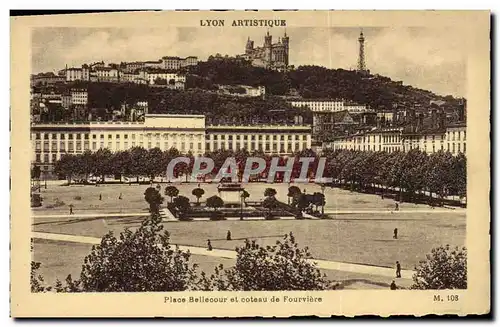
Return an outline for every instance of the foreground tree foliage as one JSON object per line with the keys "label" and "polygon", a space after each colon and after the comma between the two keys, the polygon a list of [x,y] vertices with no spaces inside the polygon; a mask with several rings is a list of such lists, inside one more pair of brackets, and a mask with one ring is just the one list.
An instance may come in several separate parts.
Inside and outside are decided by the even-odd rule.
{"label": "foreground tree foliage", "polygon": [[459,249],[458,247],[452,248],[448,245],[432,249],[431,253],[426,255],[426,260],[420,262],[416,268],[416,273],[413,277],[414,284],[412,285],[412,289],[467,289],[467,251],[465,247]]}
{"label": "foreground tree foliage", "polygon": [[243,246],[236,248],[237,256],[235,266],[225,270],[222,265],[215,268],[215,273],[209,277],[203,272],[199,287],[203,290],[242,291],[285,290],[319,290],[334,289],[334,284],[325,277],[311,260],[311,255],[307,247],[300,248],[291,232],[289,235],[285,235],[283,241],[277,241],[276,245],[263,247],[252,241],[246,240]]}
{"label": "foreground tree foliage", "polygon": [[133,292],[156,291],[183,291],[192,289],[197,283],[196,265],[189,264],[190,253],[171,246],[169,239],[169,233],[164,230],[157,215],[152,215],[134,232],[127,229],[116,238],[111,231],[103,237],[100,244],[93,246],[91,253],[85,258],[81,273],[80,280],[73,281],[70,274],[64,286],[59,281],[56,287],[56,291],[67,292]]}

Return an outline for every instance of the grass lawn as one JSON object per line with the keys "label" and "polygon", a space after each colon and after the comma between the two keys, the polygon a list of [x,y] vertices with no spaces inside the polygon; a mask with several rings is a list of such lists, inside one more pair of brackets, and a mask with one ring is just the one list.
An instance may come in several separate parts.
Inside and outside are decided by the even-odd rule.
{"label": "grass lawn", "polygon": [[[33,209],[34,215],[65,214],[69,213],[69,205],[72,204],[74,213],[113,213],[148,212],[148,206],[144,199],[144,191],[149,187],[145,185],[109,184],[110,185],[91,186],[73,185],[69,186],[49,185],[47,189],[42,188],[43,206]],[[360,210],[385,210],[394,208],[394,201],[389,199],[381,199],[378,195],[362,194],[336,188],[326,188],[324,193],[326,200],[325,211],[353,209]],[[264,190],[269,187],[277,190],[276,198],[282,202],[287,203],[288,184],[278,183],[271,184],[263,183],[249,183],[242,186],[251,194],[247,201],[258,201],[264,198]],[[196,202],[196,198],[191,193],[193,189],[198,187],[196,183],[185,183],[181,184],[173,184],[180,190],[179,194],[188,197],[192,202]],[[205,190],[205,194],[201,199],[202,203],[207,197],[217,194],[217,184],[203,183],[199,186]],[[297,186],[308,193],[321,192],[320,186],[315,184],[291,184]],[[412,209],[427,208],[429,206],[404,203],[399,207],[403,209]],[[61,205],[51,208],[58,200]],[[165,197],[164,205],[171,199]],[[162,184],[162,194],[166,184]],[[122,193],[122,199],[118,198]],[[99,195],[103,197],[99,201]],[[82,197],[78,201],[76,197]]]}
{"label": "grass lawn", "polygon": [[[171,243],[183,245],[206,246],[207,239],[211,239],[214,248],[233,249],[246,238],[255,239],[263,245],[273,244],[285,234],[290,232],[294,233],[299,245],[309,247],[314,258],[346,262],[392,267],[397,259],[404,269],[411,269],[434,247],[447,244],[461,246],[465,245],[465,215],[452,213],[448,214],[413,213],[404,215],[404,219],[385,215],[367,214],[364,220],[362,214],[357,214],[351,219],[325,220],[286,220],[264,221],[202,221],[165,223],[165,227],[171,234]],[[127,227],[133,229],[140,225],[142,218],[130,217],[132,218],[66,219],[34,223],[33,231],[100,237],[110,230],[119,233]],[[392,234],[394,227],[399,229],[399,240],[393,240]],[[224,240],[228,229],[232,232],[233,241]]]}

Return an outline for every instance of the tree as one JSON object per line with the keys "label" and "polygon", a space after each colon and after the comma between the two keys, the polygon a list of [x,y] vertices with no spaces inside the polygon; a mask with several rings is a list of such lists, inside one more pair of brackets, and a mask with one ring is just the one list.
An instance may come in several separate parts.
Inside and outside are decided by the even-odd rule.
{"label": "tree", "polygon": [[31,172],[31,178],[34,179],[40,179],[41,171],[40,166],[39,166],[35,164],[32,169]]}
{"label": "tree", "polygon": [[452,178],[453,178],[452,172],[453,166],[453,156],[448,152],[440,151],[430,155],[429,159],[426,166],[425,177],[425,182],[432,196],[433,193],[437,194],[441,200],[445,197],[448,191],[449,187],[453,182]]}
{"label": "tree", "polygon": [[413,276],[414,283],[412,289],[467,289],[467,251],[464,246],[461,250],[457,247],[453,249],[448,245],[432,249],[431,253],[426,255],[426,260],[420,261],[419,265],[415,268],[416,272]]}
{"label": "tree", "polygon": [[320,206],[322,207],[322,215],[324,212],[324,205],[326,204],[325,202],[325,198],[324,194],[318,192],[314,192],[312,196],[312,204],[316,206],[316,211],[319,205]]}
{"label": "tree", "polygon": [[453,158],[452,169],[452,173],[453,189],[456,194],[461,198],[465,197],[467,192],[467,163],[465,155],[463,153],[459,153],[456,157]]}
{"label": "tree", "polygon": [[160,206],[163,202],[163,198],[160,193],[156,188],[152,187],[148,187],[145,192],[144,194],[146,202],[148,202],[148,203],[150,207],[150,213],[153,214],[159,214],[159,210]]}
{"label": "tree", "polygon": [[154,180],[155,177],[163,173],[165,167],[163,164],[163,152],[158,148],[156,147],[151,149],[147,152],[146,159],[144,162],[145,169],[145,173],[150,177],[150,180]]}
{"label": "tree", "polygon": [[85,258],[80,277],[80,286],[82,291],[89,292],[148,292],[183,291],[188,290],[194,285],[197,278],[196,273],[196,265],[190,266],[190,253],[171,246],[169,233],[163,230],[159,216],[153,215],[144,221],[134,233],[127,228],[117,239],[111,231],[103,237],[99,245],[94,245],[90,254]]}
{"label": "tree", "polygon": [[266,188],[264,192],[264,196],[267,197],[274,197],[277,193],[277,191],[273,188]]}
{"label": "tree", "polygon": [[268,291],[291,290],[321,290],[334,289],[334,285],[321,272],[311,260],[311,255],[307,247],[300,248],[291,232],[289,235],[285,235],[283,241],[277,241],[275,246],[260,246],[254,241],[246,240],[243,246],[236,248],[237,256],[235,266],[225,270],[222,265],[215,268],[215,273],[208,278],[203,272],[200,285],[203,290],[238,291]]}
{"label": "tree", "polygon": [[305,210],[311,203],[310,199],[311,197],[306,194],[303,193],[299,195],[297,203],[297,208],[301,211]]}
{"label": "tree", "polygon": [[268,209],[268,212],[266,216],[268,219],[272,218],[272,210],[276,208],[278,205],[277,200],[273,197],[268,197],[263,201],[262,205],[263,207]]}
{"label": "tree", "polygon": [[109,149],[106,148],[102,149],[102,148],[92,154],[94,163],[93,172],[96,176],[100,176],[103,183],[105,179],[105,175],[113,173],[113,168],[112,163],[113,159],[113,155]]}
{"label": "tree", "polygon": [[224,203],[223,201],[219,196],[215,195],[210,197],[208,197],[206,202],[206,206],[210,208],[214,208],[214,211],[218,211],[216,210],[224,205]]}
{"label": "tree", "polygon": [[179,190],[174,186],[167,186],[165,189],[165,195],[170,197],[170,202],[172,202],[174,197],[178,196],[179,192]]}
{"label": "tree", "polygon": [[147,159],[148,151],[141,147],[134,147],[129,150],[130,154],[130,160],[129,169],[130,173],[132,176],[136,176],[137,180],[138,183],[139,181],[139,176],[143,176],[147,174],[146,172],[145,165]]}
{"label": "tree", "polygon": [[288,188],[288,195],[287,193],[288,200],[288,204],[290,204],[290,198],[294,198],[300,194],[301,192],[300,188],[296,186],[292,186]]}
{"label": "tree", "polygon": [[248,191],[244,190],[243,190],[240,195],[240,196],[243,200],[243,201],[246,205],[246,199],[250,197],[250,195]]}
{"label": "tree", "polygon": [[188,198],[184,196],[179,196],[174,199],[173,204],[175,208],[180,216],[184,216],[189,210],[191,206],[190,207],[190,202]]}
{"label": "tree", "polygon": [[199,188],[195,188],[194,190],[193,188],[192,195],[194,195],[197,199],[197,203],[199,206],[199,201],[202,196],[204,195],[205,191],[203,189]]}
{"label": "tree", "polygon": [[122,175],[127,175],[125,176],[131,177],[132,176],[131,171],[131,160],[130,156],[131,152],[128,150],[123,151],[115,152],[111,159],[111,172],[115,175],[119,175],[120,177],[120,182],[122,179]]}
{"label": "tree", "polygon": [[59,175],[64,177],[68,179],[68,184],[72,182],[71,181],[77,170],[77,160],[75,155],[65,154],[66,155],[62,155],[60,160],[59,160],[55,163],[54,172]]}
{"label": "tree", "polygon": [[78,170],[77,168],[78,173],[84,176],[84,181],[88,181],[89,174],[94,171],[95,164],[94,160],[94,156],[93,156],[91,151],[90,150],[86,150],[81,156],[77,156],[78,160]]}

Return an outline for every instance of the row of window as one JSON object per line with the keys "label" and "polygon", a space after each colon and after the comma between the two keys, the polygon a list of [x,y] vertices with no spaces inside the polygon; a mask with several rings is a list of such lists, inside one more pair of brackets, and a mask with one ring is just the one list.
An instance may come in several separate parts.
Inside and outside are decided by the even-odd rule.
{"label": "row of window", "polygon": [[[59,150],[57,147],[57,142],[52,141],[50,148],[49,146],[49,142],[43,142],[43,152],[65,152],[82,151],[82,144],[83,146],[83,150],[90,150],[90,142],[86,141],[82,143],[81,141],[67,143],[63,141],[59,142]],[[140,141],[140,142],[131,141],[133,142],[124,141],[123,144],[123,148],[121,147],[122,143],[120,142],[115,142],[115,146],[114,150],[124,150],[129,149],[129,143],[131,148],[137,146],[144,147],[144,142]],[[92,150],[97,150],[99,144],[99,148],[105,148],[105,143],[102,139],[99,143],[95,141],[91,142]],[[147,142],[146,144],[148,149],[155,147],[161,148],[162,143],[158,142]],[[171,147],[177,148],[178,143],[174,141],[171,145],[168,141],[163,143],[163,149],[168,149]],[[35,147],[35,152],[41,152],[42,148],[40,142],[36,142]],[[181,146],[180,151],[186,151],[186,145],[185,141],[180,143]],[[193,142],[189,142],[189,150],[191,151],[195,150]],[[197,149],[198,151],[202,151],[202,143],[198,142]],[[112,149],[113,142],[109,141],[107,144],[107,148]]]}
{"label": "row of window", "polygon": [[[362,151],[360,150],[367,151],[383,151],[390,152],[399,151],[402,147],[383,147],[379,144],[377,149],[376,145],[371,146],[369,145],[362,145],[364,146],[359,145],[351,147],[347,145],[340,145],[333,147],[336,149],[352,149]],[[466,153],[466,143],[452,143],[451,146],[447,143],[447,151],[453,153],[457,153],[461,152]],[[432,154],[440,150],[444,150],[444,146],[442,143],[439,148],[436,148],[435,144],[432,144]],[[405,149],[409,150],[416,149],[420,149],[419,145],[410,145]],[[423,150],[426,152],[429,152],[426,145]]]}
{"label": "row of window", "polygon": [[[285,135],[237,135],[213,134],[213,140],[226,140],[226,136],[229,141],[242,139],[246,141],[247,140],[278,140],[285,141]],[[67,139],[71,140],[75,138],[77,140],[83,139],[87,140],[91,138],[94,139],[106,139],[104,134],[96,135],[98,134],[80,133],[75,134],[57,133],[43,133],[43,140],[58,139],[62,140]],[[185,137],[192,139],[196,136],[197,140],[201,138],[201,134],[177,134],[175,133],[171,134],[163,133],[163,139],[169,139],[169,135],[172,139],[176,139],[178,135],[182,141]],[[107,134],[107,139],[129,139],[129,134]],[[148,133],[145,137],[149,140],[153,139],[160,140],[162,135],[159,133]],[[296,135],[294,139],[306,141],[307,139],[307,135]],[[35,133],[35,139],[39,141],[42,137],[42,133]],[[136,134],[130,134],[130,139],[135,140],[136,138]],[[287,135],[286,139],[290,141],[293,139],[292,135]],[[205,135],[205,140],[210,140],[211,136],[209,134]],[[144,138],[144,134],[139,134],[140,141]]]}
{"label": "row of window", "polygon": [[[386,143],[390,142],[392,143],[396,142],[400,142],[401,136],[399,135],[388,135],[384,136],[378,135],[378,141]],[[376,136],[362,136],[364,137],[354,138],[354,143],[370,143],[372,139],[375,143]],[[405,138],[407,140],[417,142],[421,139],[421,136],[410,136]],[[452,141],[459,140],[461,136],[461,132],[458,132],[457,138],[455,133],[453,131],[451,139]],[[435,141],[437,139],[443,141],[446,139],[444,134],[439,137],[432,135],[432,141]],[[463,140],[466,141],[466,133],[464,130],[463,135]],[[428,137],[423,137],[423,141],[427,143]],[[447,139],[450,140],[450,135],[447,135]]]}
{"label": "row of window", "polygon": [[[267,141],[271,140],[271,139],[275,141],[279,139],[279,140],[284,141],[285,139],[285,135],[272,135],[272,139],[270,135],[227,135],[227,140],[232,141],[233,139],[238,140],[242,140],[246,141],[250,139],[252,141],[259,140],[259,141],[264,139]],[[218,140],[226,140],[226,134],[213,134],[213,140],[217,141]],[[296,135],[296,140],[300,140],[307,141],[307,135]],[[287,135],[286,139],[289,141],[292,141],[292,135]],[[210,140],[210,134],[207,134],[205,137],[206,140]]]}
{"label": "row of window", "polygon": [[[256,151],[256,150],[268,152],[291,153],[300,149],[301,142],[288,143],[285,150],[285,143],[272,143],[266,142],[265,144],[253,142],[251,141],[249,151]],[[207,142],[205,146],[205,151],[213,151],[217,149],[225,150],[226,148],[225,143],[221,143],[212,145],[211,143]],[[227,150],[237,151],[247,147],[239,145],[241,143],[227,143]],[[302,142],[302,149],[307,149],[307,142]]]}
{"label": "row of window", "polygon": [[[95,134],[84,133],[86,134],[79,133],[75,134],[57,133],[43,133],[43,140],[54,139],[58,139],[62,140],[66,139],[71,140],[75,138],[77,140],[83,139],[87,140],[91,138],[94,139],[106,139],[104,134],[99,135]],[[166,139],[170,137],[174,139],[179,135],[182,140],[187,136],[189,139],[193,139],[195,135],[197,139],[201,139],[201,134],[179,134],[175,133],[171,134],[163,133],[163,138]],[[161,137],[161,133],[154,133],[154,137],[156,140],[160,140]],[[35,139],[39,141],[42,137],[41,133],[35,133]],[[153,133],[149,133],[145,135],[148,140],[150,140],[153,138]],[[116,140],[121,139],[122,134],[115,134],[114,137]],[[136,138],[136,134],[130,134],[130,139],[135,140]],[[113,134],[107,134],[107,139],[113,139]],[[123,139],[129,139],[129,134],[123,134]],[[144,134],[139,134],[139,138],[141,141],[144,137]]]}

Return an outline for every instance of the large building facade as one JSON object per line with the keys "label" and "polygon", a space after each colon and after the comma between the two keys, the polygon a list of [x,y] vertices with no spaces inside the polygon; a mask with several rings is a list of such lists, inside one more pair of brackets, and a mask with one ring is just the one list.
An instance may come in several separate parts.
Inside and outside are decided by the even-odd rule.
{"label": "large building facade", "polygon": [[324,143],[324,148],[353,150],[362,151],[382,151],[389,152],[402,151],[407,152],[413,149],[417,149],[430,154],[440,151],[446,151],[454,155],[461,153],[466,154],[466,126],[463,122],[459,124],[450,125],[443,129],[439,130],[420,132],[405,132],[403,128],[377,128],[361,134],[338,137],[332,142]]}
{"label": "large building facade", "polygon": [[277,126],[273,125],[265,126],[241,126],[213,125],[205,126],[205,116],[197,115],[147,114],[143,122],[92,122],[85,124],[33,124],[31,128],[32,156],[32,163],[40,166],[45,177],[51,177],[54,165],[64,154],[81,154],[88,150],[93,152],[105,148],[113,152],[125,150],[138,146],[146,149],[159,148],[163,151],[174,148],[183,153],[191,152],[196,157],[208,152],[222,149],[235,150],[246,148],[249,152],[260,150],[271,155],[287,155],[297,151],[311,147],[311,126]]}
{"label": "large building facade", "polygon": [[283,38],[279,38],[277,43],[272,43],[272,37],[268,31],[264,38],[264,43],[262,47],[254,47],[254,42],[248,38],[244,55],[241,56],[248,60],[255,66],[278,70],[287,70],[289,65],[289,38],[285,32]]}

